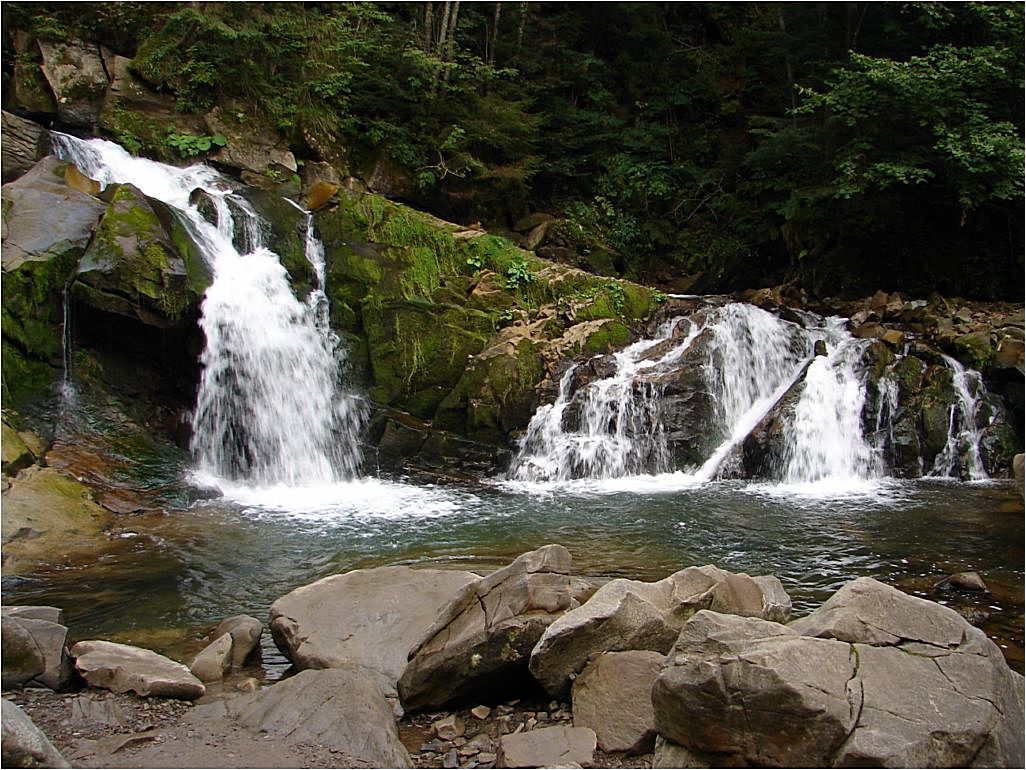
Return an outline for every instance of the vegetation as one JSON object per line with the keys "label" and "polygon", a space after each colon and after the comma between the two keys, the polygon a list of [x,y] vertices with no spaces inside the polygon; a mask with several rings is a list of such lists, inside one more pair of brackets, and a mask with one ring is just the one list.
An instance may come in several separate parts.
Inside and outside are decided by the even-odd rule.
{"label": "vegetation", "polygon": [[[627,276],[647,280],[700,276],[695,289],[722,290],[789,280],[821,295],[899,289],[923,295],[933,290],[982,298],[1021,297],[1023,273],[1023,6],[1015,3],[433,3],[7,3],[3,7],[5,94],[16,62],[15,29],[46,39],[85,37],[133,58],[133,69],[156,89],[173,94],[182,112],[202,113],[219,104],[235,115],[267,118],[301,158],[345,156],[357,174],[385,160],[408,181],[403,198],[448,218],[506,228],[527,212],[543,210],[569,221],[586,238],[617,251]],[[173,135],[165,142],[184,157],[214,147],[217,137]],[[141,152],[162,153],[142,128],[121,131]],[[524,288],[531,273],[511,261],[497,273]]]}

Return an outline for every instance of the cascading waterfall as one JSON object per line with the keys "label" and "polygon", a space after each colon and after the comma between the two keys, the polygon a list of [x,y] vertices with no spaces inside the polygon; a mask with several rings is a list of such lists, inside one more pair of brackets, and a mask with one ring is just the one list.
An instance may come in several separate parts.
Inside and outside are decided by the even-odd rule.
{"label": "cascading waterfall", "polygon": [[966,369],[960,362],[944,354],[943,359],[951,373],[952,384],[957,400],[949,407],[949,426],[947,443],[941,452],[936,456],[933,467],[929,475],[943,477],[958,477],[960,460],[964,459],[966,474],[970,480],[985,480],[989,478],[980,455],[979,446],[982,430],[979,426],[981,405],[986,391],[979,373]]}
{"label": "cascading waterfall", "polygon": [[[103,184],[129,183],[175,209],[213,271],[213,280],[203,300],[200,324],[207,341],[201,360],[203,368],[194,414],[192,448],[201,474],[263,486],[323,484],[354,477],[362,460],[357,436],[366,416],[363,402],[344,391],[340,377],[345,358],[338,339],[327,326],[327,301],[323,288],[323,251],[319,252],[311,222],[307,220],[307,254],[320,280],[305,303],[293,296],[286,271],[275,254],[262,244],[259,218],[245,199],[233,193],[231,182],[203,164],[178,168],[131,156],[116,144],[97,139],[85,141],[54,132],[53,145],[56,156],[74,163],[83,173]],[[198,187],[214,202],[217,224],[208,223],[189,199]]]}

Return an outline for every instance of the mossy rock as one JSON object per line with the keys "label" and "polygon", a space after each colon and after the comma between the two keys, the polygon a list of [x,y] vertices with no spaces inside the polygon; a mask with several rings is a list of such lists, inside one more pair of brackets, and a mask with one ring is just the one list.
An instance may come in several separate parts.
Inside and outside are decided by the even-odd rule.
{"label": "mossy rock", "polygon": [[115,189],[94,237],[80,263],[74,289],[76,296],[97,309],[137,319],[149,325],[168,328],[192,320],[203,295],[194,291],[204,280],[199,276],[189,276],[186,259],[178,253],[161,217],[143,193],[133,186],[125,184]]}
{"label": "mossy rock", "polygon": [[299,298],[305,298],[316,284],[315,270],[306,256],[306,236],[307,218],[305,213],[280,195],[248,186],[242,193],[265,222],[265,228],[262,234],[264,242],[269,249],[278,255],[281,263],[286,269],[293,292]]}
{"label": "mossy rock", "polygon": [[986,331],[979,331],[963,335],[956,338],[953,343],[956,356],[965,366],[982,371],[987,368],[993,363],[996,351],[991,333]]}

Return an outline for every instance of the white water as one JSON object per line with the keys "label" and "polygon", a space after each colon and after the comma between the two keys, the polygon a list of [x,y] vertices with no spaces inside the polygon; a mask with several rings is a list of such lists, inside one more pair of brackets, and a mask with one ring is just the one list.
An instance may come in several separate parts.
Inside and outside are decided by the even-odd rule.
{"label": "white water", "polygon": [[965,461],[965,471],[968,479],[976,481],[989,479],[979,452],[979,444],[983,429],[978,427],[980,407],[986,391],[979,373],[973,370],[968,370],[954,359],[944,354],[943,358],[951,374],[952,383],[957,399],[949,408],[949,427],[947,444],[936,457],[930,475],[941,477],[959,477],[959,466],[961,461]]}
{"label": "white water", "polygon": [[[362,402],[345,392],[340,381],[344,357],[337,338],[327,326],[327,301],[323,291],[323,255],[308,223],[307,254],[321,282],[303,303],[292,294],[287,273],[276,255],[261,243],[258,218],[248,202],[233,193],[230,181],[203,164],[178,168],[131,156],[121,146],[101,140],[84,141],[54,133],[54,153],[102,184],[129,183],[175,209],[198,245],[214,276],[203,301],[200,323],[207,343],[201,358],[203,369],[193,419],[192,447],[200,474],[218,486],[300,486],[329,484],[355,476],[362,459],[357,437],[366,413]],[[189,199],[197,187],[209,194],[218,216],[216,226],[208,223]]]}

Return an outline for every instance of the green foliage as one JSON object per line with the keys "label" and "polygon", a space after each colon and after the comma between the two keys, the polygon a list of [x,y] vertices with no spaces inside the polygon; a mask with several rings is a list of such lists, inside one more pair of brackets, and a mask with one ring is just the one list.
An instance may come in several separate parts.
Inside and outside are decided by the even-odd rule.
{"label": "green foliage", "polygon": [[534,282],[535,278],[526,260],[521,258],[510,262],[505,269],[505,287],[515,290]]}
{"label": "green foliage", "polygon": [[205,135],[196,135],[186,132],[177,132],[172,129],[168,129],[165,143],[174,150],[181,158],[190,158],[210,151],[215,148],[225,147],[227,141],[223,134]]}

